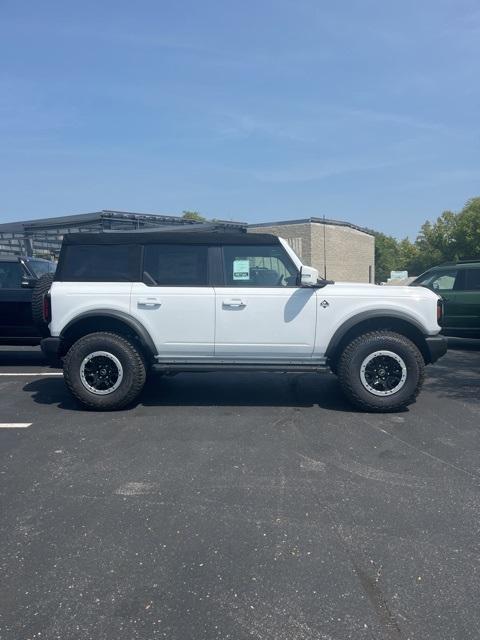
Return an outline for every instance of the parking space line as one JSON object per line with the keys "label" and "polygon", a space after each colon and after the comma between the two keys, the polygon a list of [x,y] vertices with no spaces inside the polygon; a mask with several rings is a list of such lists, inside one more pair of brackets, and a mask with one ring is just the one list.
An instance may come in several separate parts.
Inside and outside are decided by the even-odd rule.
{"label": "parking space line", "polygon": [[5,377],[16,377],[20,376],[24,377],[41,376],[63,376],[63,372],[10,372],[12,373],[0,372],[0,376]]}
{"label": "parking space line", "polygon": [[22,428],[26,428],[30,427],[33,423],[0,423],[0,429],[9,429]]}

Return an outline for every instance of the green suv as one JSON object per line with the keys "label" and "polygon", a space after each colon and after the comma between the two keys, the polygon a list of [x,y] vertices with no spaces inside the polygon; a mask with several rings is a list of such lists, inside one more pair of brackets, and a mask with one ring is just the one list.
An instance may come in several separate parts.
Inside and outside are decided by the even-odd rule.
{"label": "green suv", "polygon": [[480,338],[480,260],[460,261],[449,263],[434,267],[421,275],[412,282],[411,286],[423,286],[432,290],[442,297],[444,304],[443,318],[440,322],[444,334],[450,336],[474,338]]}

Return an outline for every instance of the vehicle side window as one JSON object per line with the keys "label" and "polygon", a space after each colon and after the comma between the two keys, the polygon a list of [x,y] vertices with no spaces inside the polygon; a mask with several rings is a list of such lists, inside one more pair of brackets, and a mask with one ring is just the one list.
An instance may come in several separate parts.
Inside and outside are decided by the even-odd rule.
{"label": "vehicle side window", "polygon": [[208,247],[201,245],[162,245],[146,245],[144,249],[143,282],[150,286],[208,286],[208,274],[207,263]]}
{"label": "vehicle side window", "polygon": [[298,274],[296,267],[290,260],[280,245],[250,246],[224,246],[223,250],[226,282],[226,286],[251,287],[281,287],[296,286]]}
{"label": "vehicle side window", "polygon": [[480,268],[476,269],[466,269],[466,275],[465,290],[472,291],[480,291]]}
{"label": "vehicle side window", "polygon": [[429,282],[421,283],[436,291],[438,290],[443,291],[453,290],[454,289],[458,271],[455,269],[439,272],[432,276]]}
{"label": "vehicle side window", "polygon": [[64,281],[97,282],[129,282],[137,280],[140,276],[140,247],[133,245],[67,245],[62,250],[58,279]]}
{"label": "vehicle side window", "polygon": [[20,263],[16,262],[14,263],[4,262],[0,262],[0,289],[16,289],[21,287],[22,275],[22,269]]}
{"label": "vehicle side window", "polygon": [[49,273],[54,273],[56,268],[55,263],[47,261],[29,260],[28,263],[28,267],[33,271],[35,275],[39,278],[43,275]]}

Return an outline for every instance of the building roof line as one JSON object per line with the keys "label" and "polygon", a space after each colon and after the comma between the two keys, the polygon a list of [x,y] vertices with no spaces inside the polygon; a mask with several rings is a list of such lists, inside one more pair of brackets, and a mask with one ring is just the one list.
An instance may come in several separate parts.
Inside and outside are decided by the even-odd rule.
{"label": "building roof line", "polygon": [[326,218],[312,217],[307,218],[276,221],[261,223],[253,223],[248,226],[252,228],[261,227],[281,226],[286,225],[299,224],[316,223],[337,226],[342,226],[350,228],[372,236],[374,235],[371,231],[365,228],[346,221],[343,221]]}

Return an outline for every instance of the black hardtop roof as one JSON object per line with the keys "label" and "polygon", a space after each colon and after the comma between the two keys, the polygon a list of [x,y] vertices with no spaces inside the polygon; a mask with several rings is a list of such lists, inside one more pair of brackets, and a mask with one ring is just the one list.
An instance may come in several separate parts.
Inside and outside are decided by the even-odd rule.
{"label": "black hardtop roof", "polygon": [[271,234],[247,233],[240,233],[236,232],[230,233],[203,232],[149,231],[133,232],[72,233],[64,234],[63,245],[119,245],[168,244],[215,245],[270,245],[279,244],[279,238]]}

